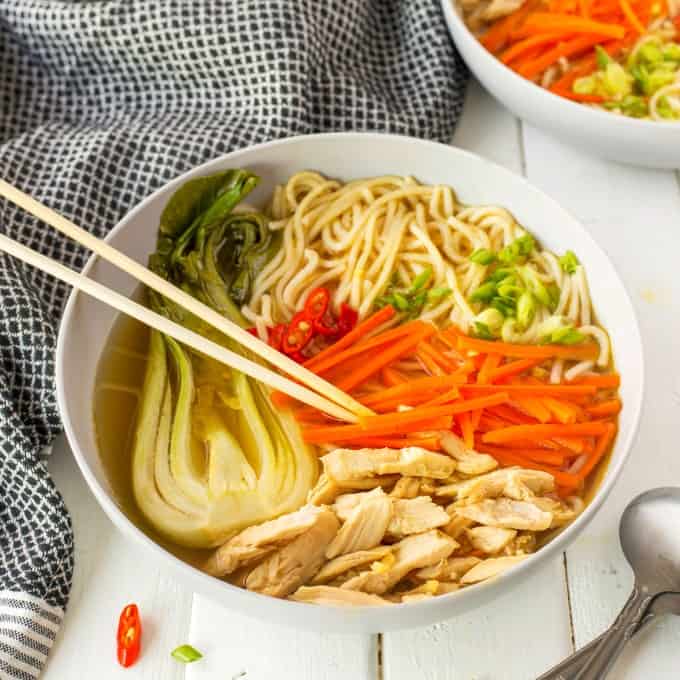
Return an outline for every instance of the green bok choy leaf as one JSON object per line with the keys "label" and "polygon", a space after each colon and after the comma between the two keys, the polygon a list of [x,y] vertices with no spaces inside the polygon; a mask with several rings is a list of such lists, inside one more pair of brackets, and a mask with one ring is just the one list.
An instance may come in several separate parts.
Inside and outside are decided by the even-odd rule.
{"label": "green bok choy leaf", "polygon": [[[133,489],[137,504],[156,530],[182,546],[206,548],[219,545],[237,530],[295,509],[302,505],[318,474],[316,457],[304,442],[293,416],[272,406],[268,388],[241,373],[186,348],[158,332],[152,330],[146,371],[133,448]],[[161,217],[157,248],[148,261],[151,269],[240,325],[246,325],[239,307],[249,299],[253,280],[279,247],[264,215],[252,212],[233,213],[233,209],[256,185],[259,178],[243,170],[232,170],[187,182],[171,198]],[[256,361],[250,353],[174,303],[149,290],[149,304],[156,311]]]}

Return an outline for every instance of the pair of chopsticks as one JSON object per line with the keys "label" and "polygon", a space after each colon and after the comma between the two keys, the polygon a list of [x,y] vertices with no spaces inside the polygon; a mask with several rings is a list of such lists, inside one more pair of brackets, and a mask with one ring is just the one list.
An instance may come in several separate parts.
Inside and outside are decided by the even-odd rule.
{"label": "pair of chopsticks", "polygon": [[188,310],[201,319],[287,374],[288,378],[223,347],[143,306],[95,281],[60,264],[5,236],[0,233],[0,249],[37,268],[67,283],[77,289],[196,350],[304,403],[343,421],[356,422],[360,416],[372,415],[371,411],[344,392],[252,335],[238,325],[108,244],[0,178],[0,195],[84,246],[150,288]]}

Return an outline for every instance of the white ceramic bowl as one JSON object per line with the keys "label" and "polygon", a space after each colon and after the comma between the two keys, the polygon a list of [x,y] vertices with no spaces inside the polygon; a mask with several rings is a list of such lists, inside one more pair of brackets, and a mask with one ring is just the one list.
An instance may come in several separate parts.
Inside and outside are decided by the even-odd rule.
{"label": "white ceramic bowl", "polygon": [[484,48],[465,25],[454,4],[455,0],[441,0],[443,11],[451,34],[458,49],[469,68],[489,92],[516,115],[532,124],[549,132],[573,145],[606,158],[627,163],[657,168],[680,168],[680,122],[660,122],[624,117],[573,102],[558,96],[520,76],[503,64]]}
{"label": "white ceramic bowl", "polygon": [[[343,180],[386,174],[410,174],[427,183],[445,183],[454,187],[461,201],[469,203],[497,203],[510,209],[519,221],[536,234],[545,246],[560,252],[568,248],[575,250],[588,272],[593,300],[602,323],[610,330],[617,366],[623,376],[621,426],[611,464],[595,499],[577,521],[545,548],[496,580],[419,603],[359,609],[322,607],[275,599],[239,589],[200,572],[162,549],[131,523],[117,505],[98,456],[92,413],[94,381],[97,363],[116,315],[112,310],[80,293],[73,293],[68,301],[59,335],[57,355],[58,399],[66,433],[84,477],[106,513],[125,535],[144,546],[147,553],[192,588],[234,610],[272,621],[323,631],[372,632],[430,624],[474,608],[527,577],[543,563],[560,554],[586,526],[609,493],[630,451],[640,412],[643,384],[643,363],[641,341],[631,302],[612,264],[580,224],[552,200],[514,174],[479,157],[452,147],[399,136],[345,133],[300,137],[263,144],[227,155],[203,165],[170,182],[133,209],[111,232],[107,241],[143,264],[154,246],[160,213],[172,192],[187,179],[228,168],[245,167],[260,175],[263,181],[248,200],[257,204],[268,196],[276,183],[281,183],[298,170],[313,169]],[[88,276],[129,295],[137,285],[126,275],[95,257],[86,265]]]}

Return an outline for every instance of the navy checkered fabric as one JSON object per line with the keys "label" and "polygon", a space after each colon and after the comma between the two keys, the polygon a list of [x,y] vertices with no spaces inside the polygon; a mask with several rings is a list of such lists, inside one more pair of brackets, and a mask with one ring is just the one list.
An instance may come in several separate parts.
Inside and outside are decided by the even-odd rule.
{"label": "navy checkered fabric", "polygon": [[[437,0],[138,0],[87,2],[47,0],[0,0],[0,176],[101,236],[139,200],[178,174],[222,153],[265,140],[318,131],[375,130],[449,141],[462,106],[467,74],[450,41]],[[37,678],[64,612],[73,570],[73,537],[68,513],[40,455],[60,430],[53,379],[55,338],[67,287],[3,255],[0,259],[0,677]],[[78,270],[88,255],[86,251],[6,202],[0,202],[1,231]]]}

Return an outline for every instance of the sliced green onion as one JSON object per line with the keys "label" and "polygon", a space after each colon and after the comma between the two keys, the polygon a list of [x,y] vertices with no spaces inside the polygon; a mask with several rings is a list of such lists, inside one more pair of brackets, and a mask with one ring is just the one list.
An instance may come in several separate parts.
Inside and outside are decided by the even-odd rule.
{"label": "sliced green onion", "polygon": [[680,62],[680,44],[676,43],[668,43],[663,48],[663,56],[664,60],[669,61],[673,61]]}
{"label": "sliced green onion", "polygon": [[405,296],[399,293],[395,293],[391,296],[395,306],[396,306],[399,311],[406,311],[410,308],[409,302]]}
{"label": "sliced green onion", "polygon": [[530,254],[534,248],[535,242],[533,238],[529,233],[516,239],[507,246],[506,246],[498,253],[498,259],[505,264],[514,264],[520,257],[524,257]]}
{"label": "sliced green onion", "polygon": [[171,652],[171,656],[182,663],[192,663],[202,658],[202,654],[192,646],[188,644],[185,644],[178,647]]}
{"label": "sliced green onion", "polygon": [[595,76],[591,75],[578,78],[573,82],[572,89],[575,94],[595,94],[597,87],[597,80]]}
{"label": "sliced green onion", "polygon": [[[509,278],[498,284],[497,288],[498,292],[501,296],[506,297],[515,298],[522,294],[524,289],[516,284],[515,279]],[[506,281],[511,281],[510,283],[506,283]]]}
{"label": "sliced green onion", "polygon": [[564,328],[554,331],[549,341],[553,344],[567,344],[565,345],[577,344],[581,342],[585,339],[584,335],[572,327],[564,327]]}
{"label": "sliced green onion", "polygon": [[550,303],[548,306],[550,311],[554,312],[558,305],[561,296],[561,292],[558,286],[554,283],[550,283],[547,287],[548,292],[550,299]]}
{"label": "sliced green onion", "polygon": [[439,301],[452,293],[452,289],[445,287],[441,287],[437,288],[433,288],[427,291],[427,300],[430,302],[435,302]]}
{"label": "sliced green onion", "polygon": [[495,296],[490,302],[491,308],[501,313],[504,317],[515,316],[516,306],[516,302],[514,298],[499,296]]}
{"label": "sliced green onion", "polygon": [[478,287],[470,296],[470,302],[490,302],[492,298],[496,295],[497,289],[496,284],[492,282],[488,282]]}
{"label": "sliced green onion", "polygon": [[481,248],[476,250],[470,255],[469,259],[474,263],[486,266],[492,263],[496,260],[496,255],[490,250]]}
{"label": "sliced green onion", "polygon": [[550,296],[546,287],[539,278],[537,272],[532,268],[526,265],[517,268],[518,273],[529,291],[533,294],[540,303],[546,306],[550,306],[551,302]]}
{"label": "sliced green onion", "polygon": [[649,65],[656,65],[664,60],[664,54],[660,45],[656,41],[650,40],[641,46],[637,52],[636,59],[639,62],[645,63]]}
{"label": "sliced green onion", "polygon": [[475,337],[486,340],[494,340],[495,336],[491,332],[488,326],[481,322],[474,322],[474,327]]}
{"label": "sliced green onion", "polygon": [[410,292],[417,292],[421,289],[427,284],[430,279],[432,275],[432,268],[429,266],[417,275],[412,284],[410,288]]}
{"label": "sliced green onion", "polygon": [[628,116],[638,118],[643,118],[649,115],[649,107],[647,101],[642,97],[634,95],[627,95],[620,103],[620,108],[623,113]]}
{"label": "sliced green onion", "polygon": [[600,46],[596,44],[595,48],[597,64],[600,69],[604,70],[609,63],[613,61],[607,52]]}
{"label": "sliced green onion", "polygon": [[491,282],[498,283],[505,280],[509,277],[514,277],[514,270],[506,267],[502,267],[497,269],[487,278],[485,282]]}
{"label": "sliced green onion", "polygon": [[491,335],[495,337],[499,333],[503,323],[504,323],[504,317],[498,310],[491,308],[487,308],[475,317],[474,322],[477,323],[481,323]]}
{"label": "sliced green onion", "polygon": [[633,77],[618,63],[613,61],[607,64],[603,77],[602,82],[607,92],[612,95],[624,96],[630,94],[632,90]]}
{"label": "sliced green onion", "polygon": [[576,255],[569,249],[563,256],[559,258],[559,263],[563,271],[569,274],[574,274],[576,270],[580,263]]}
{"label": "sliced green onion", "polygon": [[519,296],[517,303],[517,323],[521,330],[526,330],[534,319],[537,305],[533,295],[528,291]]}

